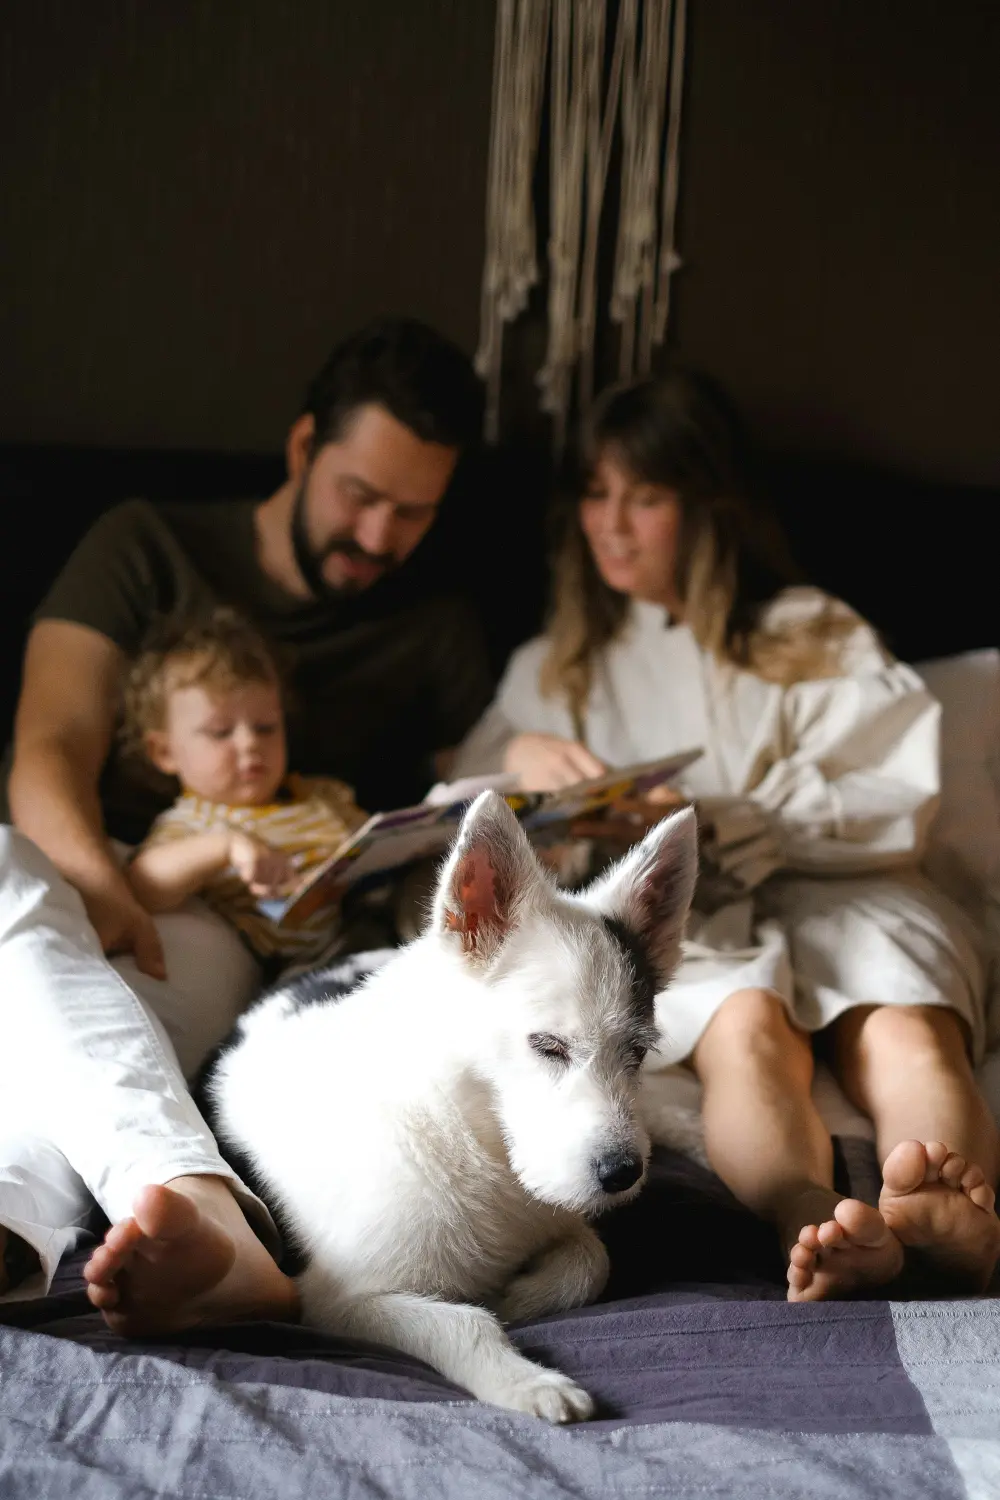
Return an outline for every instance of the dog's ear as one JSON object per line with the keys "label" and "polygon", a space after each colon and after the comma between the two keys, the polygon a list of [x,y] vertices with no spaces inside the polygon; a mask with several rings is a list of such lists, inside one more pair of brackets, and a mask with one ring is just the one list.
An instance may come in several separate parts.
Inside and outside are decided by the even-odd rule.
{"label": "dog's ear", "polygon": [[521,826],[506,801],[494,791],[482,792],[466,813],[450,855],[441,874],[434,902],[433,924],[436,931],[456,944],[473,963],[485,965],[493,958],[516,923],[520,908],[528,895],[543,885],[539,867]]}
{"label": "dog's ear", "polygon": [[660,983],[665,985],[678,963],[684,928],[693,895],[698,866],[696,819],[693,809],[687,807],[656,824],[636,847],[582,894],[581,900],[607,916],[615,917],[638,936],[646,947]]}

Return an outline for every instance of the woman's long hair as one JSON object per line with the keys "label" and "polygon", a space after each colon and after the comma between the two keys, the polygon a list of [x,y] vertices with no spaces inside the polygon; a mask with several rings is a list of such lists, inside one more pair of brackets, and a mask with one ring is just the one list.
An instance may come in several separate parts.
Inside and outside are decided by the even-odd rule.
{"label": "woman's long hair", "polygon": [[596,656],[623,628],[630,598],[609,588],[599,574],[580,523],[579,504],[588,476],[600,458],[610,459],[638,481],[666,487],[677,495],[681,511],[675,579],[671,580],[684,620],[701,646],[721,662],[784,685],[809,678],[839,675],[836,645],[855,621],[842,610],[828,611],[795,628],[767,629],[761,623],[765,606],[787,586],[804,583],[769,507],[759,498],[743,429],[728,399],[709,378],[676,369],[669,374],[610,389],[599,399],[583,429],[568,505],[564,503],[554,571],[554,601],[547,632],[549,648],[542,670],[542,692],[567,700],[580,738]]}

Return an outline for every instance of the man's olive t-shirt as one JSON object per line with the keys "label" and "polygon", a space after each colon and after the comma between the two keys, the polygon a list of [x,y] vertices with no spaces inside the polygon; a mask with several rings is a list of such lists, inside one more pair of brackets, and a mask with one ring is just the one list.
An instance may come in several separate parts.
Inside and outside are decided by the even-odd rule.
{"label": "man's olive t-shirt", "polygon": [[[220,603],[238,608],[287,651],[295,699],[289,721],[289,764],[299,773],[340,777],[355,788],[359,805],[375,811],[418,799],[429,782],[433,752],[457,744],[489,702],[492,686],[479,624],[470,606],[456,598],[424,596],[404,579],[407,569],[344,604],[299,600],[287,594],[261,571],[255,555],[254,501],[193,504],[129,501],[110,510],[84,536],[33,618],[72,621],[102,633],[133,658],[158,617],[195,614]],[[153,817],[174,798],[176,786],[123,758],[116,744],[101,782],[108,834],[132,842],[140,840]]]}

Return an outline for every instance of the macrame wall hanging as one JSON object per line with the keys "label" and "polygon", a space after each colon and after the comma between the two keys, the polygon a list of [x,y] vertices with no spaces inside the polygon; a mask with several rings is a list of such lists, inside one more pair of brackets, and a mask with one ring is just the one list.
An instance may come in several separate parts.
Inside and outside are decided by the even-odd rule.
{"label": "macrame wall hanging", "polygon": [[[547,92],[549,128],[549,229],[547,277],[548,351],[537,377],[541,408],[552,416],[555,450],[562,451],[573,404],[584,410],[593,396],[598,306],[598,251],[610,214],[617,211],[608,318],[619,327],[618,374],[623,378],[648,372],[654,347],[664,340],[669,320],[671,277],[681,263],[674,246],[687,0],[497,0],[497,8],[480,343],[476,365],[487,384],[487,438],[499,437],[504,327],[521,316],[540,277],[534,198],[543,108]],[[620,164],[615,202],[608,193],[608,169],[616,143]]]}

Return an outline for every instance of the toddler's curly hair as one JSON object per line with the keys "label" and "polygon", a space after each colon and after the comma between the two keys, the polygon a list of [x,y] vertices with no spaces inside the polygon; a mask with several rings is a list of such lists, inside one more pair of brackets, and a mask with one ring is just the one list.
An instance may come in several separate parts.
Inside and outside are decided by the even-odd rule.
{"label": "toddler's curly hair", "polygon": [[122,739],[128,753],[145,757],[145,734],[165,727],[169,695],[181,687],[201,686],[212,692],[224,693],[249,683],[264,683],[278,687],[285,708],[288,704],[284,667],[279,651],[236,609],[222,606],[195,618],[168,617],[157,621],[128,672],[124,684]]}

